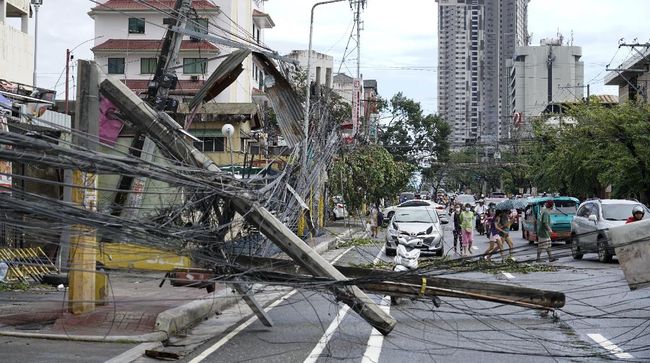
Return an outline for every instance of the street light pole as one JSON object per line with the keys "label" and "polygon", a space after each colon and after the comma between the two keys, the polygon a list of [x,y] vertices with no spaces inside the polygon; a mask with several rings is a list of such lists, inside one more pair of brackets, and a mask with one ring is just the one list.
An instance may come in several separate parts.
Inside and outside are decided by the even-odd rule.
{"label": "street light pole", "polygon": [[234,129],[233,125],[229,124],[225,124],[222,128],[222,133],[227,137],[230,151],[231,174],[234,178],[234,169],[233,152],[232,137],[234,133]]}
{"label": "street light pole", "polygon": [[37,87],[37,61],[38,39],[38,14],[39,8],[42,4],[43,0],[31,0],[31,4],[34,6],[35,12],[35,23],[34,46],[34,54],[33,77],[33,87]]}
{"label": "street light pole", "polygon": [[331,0],[315,3],[312,7],[310,21],[309,42],[307,58],[307,67],[306,94],[303,125],[304,141],[304,147],[302,161],[302,167],[306,172],[307,164],[307,151],[309,131],[310,96],[311,74],[311,59],[312,45],[313,33],[314,13],[316,6],[345,1],[348,0]]}

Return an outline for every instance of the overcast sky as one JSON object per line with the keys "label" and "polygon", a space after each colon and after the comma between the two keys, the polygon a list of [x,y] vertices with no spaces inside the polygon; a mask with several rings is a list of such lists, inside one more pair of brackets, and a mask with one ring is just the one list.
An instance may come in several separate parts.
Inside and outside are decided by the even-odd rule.
{"label": "overcast sky", "polygon": [[[380,94],[387,99],[399,91],[421,103],[426,112],[434,113],[437,108],[437,5],[434,0],[367,0],[368,5],[362,16],[364,23],[361,39],[361,53],[362,73],[365,79],[377,79]],[[619,38],[631,43],[636,38],[641,42],[650,42],[650,0],[531,0],[529,7],[529,31],[533,36],[532,45],[538,45],[540,38],[554,37],[559,30],[569,40],[573,31],[573,44],[582,47],[585,66],[585,82],[590,82],[592,94],[617,94],[617,89],[603,85],[604,68],[607,64],[618,65],[631,53],[629,48],[618,49]],[[45,0],[39,11],[39,37],[38,86],[55,89],[62,93],[66,48],[77,48],[74,52],[76,58],[92,59],[91,43],[79,44],[94,37],[93,21],[86,13],[96,4],[88,0]],[[266,44],[283,54],[295,49],[307,49],[308,43],[310,8],[317,0],[268,0],[265,8],[276,24],[275,28],[266,30]],[[314,49],[334,56],[337,71],[352,27],[352,12],[347,1],[342,2],[320,6],[316,9],[314,27]],[[340,70],[350,75],[356,75],[356,52],[352,52]]]}

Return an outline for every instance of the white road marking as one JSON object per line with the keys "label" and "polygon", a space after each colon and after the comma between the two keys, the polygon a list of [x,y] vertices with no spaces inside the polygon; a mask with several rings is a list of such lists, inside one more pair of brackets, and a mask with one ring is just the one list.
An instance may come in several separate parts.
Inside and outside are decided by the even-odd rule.
{"label": "white road marking", "polygon": [[[362,363],[378,363],[384,339],[384,335],[380,333],[377,329],[373,328],[367,344],[367,347],[362,360]],[[390,310],[390,296],[386,295],[382,300],[380,304],[381,309],[388,314]]]}
{"label": "white road marking", "polygon": [[502,273],[506,278],[510,279],[514,279],[515,277],[515,276],[508,272],[502,272]]}
{"label": "white road marking", "polygon": [[[188,362],[191,363],[198,363],[202,361],[217,350],[242,331],[257,320],[259,319],[254,315],[225,336],[200,354]],[[288,299],[299,291],[294,289],[280,298],[264,309],[266,313]],[[354,247],[350,247],[330,262],[333,264]]]}
{"label": "white road marking", "polygon": [[474,250],[478,250],[479,248],[476,246],[472,246],[473,251]]}
{"label": "white road marking", "polygon": [[[375,363],[379,361],[379,357],[380,355],[384,337],[377,329],[373,328],[367,344],[367,347],[362,360],[362,363]],[[380,307],[384,312],[389,313],[390,307],[390,296],[385,295],[380,303]],[[373,261],[373,264],[377,264],[384,252],[385,246],[376,257]]]}
{"label": "white road marking", "polygon": [[587,334],[588,336],[605,349],[616,356],[618,358],[624,359],[628,359],[635,358],[630,354],[625,352],[615,344],[610,341],[600,334]]}
{"label": "white road marking", "polygon": [[317,344],[305,360],[304,363],[313,363],[317,361],[323,351],[334,334],[335,331],[338,327],[349,310],[350,306],[344,304],[338,312],[335,318],[329,326]]}
{"label": "white road marking", "polygon": [[[329,326],[315,347],[305,360],[304,363],[313,363],[317,361],[336,330],[349,310],[349,305],[344,305],[338,312],[335,319]],[[385,252],[385,245],[373,260],[373,264],[377,264]],[[375,331],[381,336],[382,341],[379,341],[379,351],[377,354],[377,358],[381,348],[381,343],[383,340],[383,335],[373,328],[373,335]],[[352,248],[350,248],[341,255],[341,256],[346,253]],[[386,311],[383,306],[381,308]],[[389,300],[390,305],[390,298],[387,296]],[[337,258],[333,263],[339,259]]]}

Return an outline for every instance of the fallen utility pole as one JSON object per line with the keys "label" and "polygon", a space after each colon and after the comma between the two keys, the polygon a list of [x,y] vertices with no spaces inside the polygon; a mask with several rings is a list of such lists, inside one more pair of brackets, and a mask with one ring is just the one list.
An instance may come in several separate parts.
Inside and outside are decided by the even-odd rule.
{"label": "fallen utility pole", "polygon": [[[336,265],[333,266],[349,279],[358,279],[355,283],[364,290],[392,295],[404,294],[413,297],[421,295],[420,290],[424,288],[427,292],[424,296],[431,294],[438,296],[473,298],[480,300],[499,302],[533,308],[562,308],[565,304],[565,295],[560,292],[494,283],[482,281],[475,281],[434,276],[426,274],[406,273],[346,266]],[[229,267],[230,271],[243,273],[252,269],[266,278],[268,273],[284,273],[291,274],[292,278],[305,277],[308,271],[294,264],[291,260],[249,256],[238,256],[234,262],[239,266]],[[367,278],[373,281],[363,281]]]}
{"label": "fallen utility pole", "polygon": [[[100,84],[100,90],[103,95],[111,100],[114,105],[132,121],[135,127],[159,143],[167,146],[166,150],[173,157],[181,161],[193,164],[213,172],[217,175],[224,174],[214,162],[185,140],[185,136],[180,131],[181,127],[166,113],[153,110],[150,106],[141,102],[137,96],[121,82],[107,78]],[[325,260],[267,210],[257,203],[247,199],[247,195],[235,196],[225,194],[221,191],[214,189],[215,194],[222,193],[222,197],[230,199],[236,211],[250,223],[259,226],[260,231],[288,255],[298,264],[314,275],[332,278],[337,281],[345,281],[346,277]],[[338,286],[333,288],[333,292],[338,299],[342,300],[380,332],[385,335],[391,332],[396,323],[395,319],[381,309],[364,293],[357,286]]]}

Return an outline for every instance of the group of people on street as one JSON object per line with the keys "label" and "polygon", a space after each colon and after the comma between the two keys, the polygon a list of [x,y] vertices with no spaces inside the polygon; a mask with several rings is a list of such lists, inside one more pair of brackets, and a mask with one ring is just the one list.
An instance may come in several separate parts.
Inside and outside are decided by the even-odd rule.
{"label": "group of people on street", "polygon": [[512,222],[511,211],[505,210],[496,210],[494,203],[492,203],[488,206],[484,206],[483,200],[480,200],[473,212],[470,204],[466,204],[462,207],[458,204],[454,207],[453,216],[454,251],[458,254],[458,247],[459,241],[461,249],[460,256],[467,256],[472,254],[473,240],[473,231],[475,226],[480,235],[485,234],[488,238],[489,242],[489,246],[484,254],[484,258],[489,262],[493,254],[498,251],[504,259],[506,258],[503,246],[504,243],[508,245],[508,258],[513,259],[512,255],[513,251],[513,243],[509,233]]}

